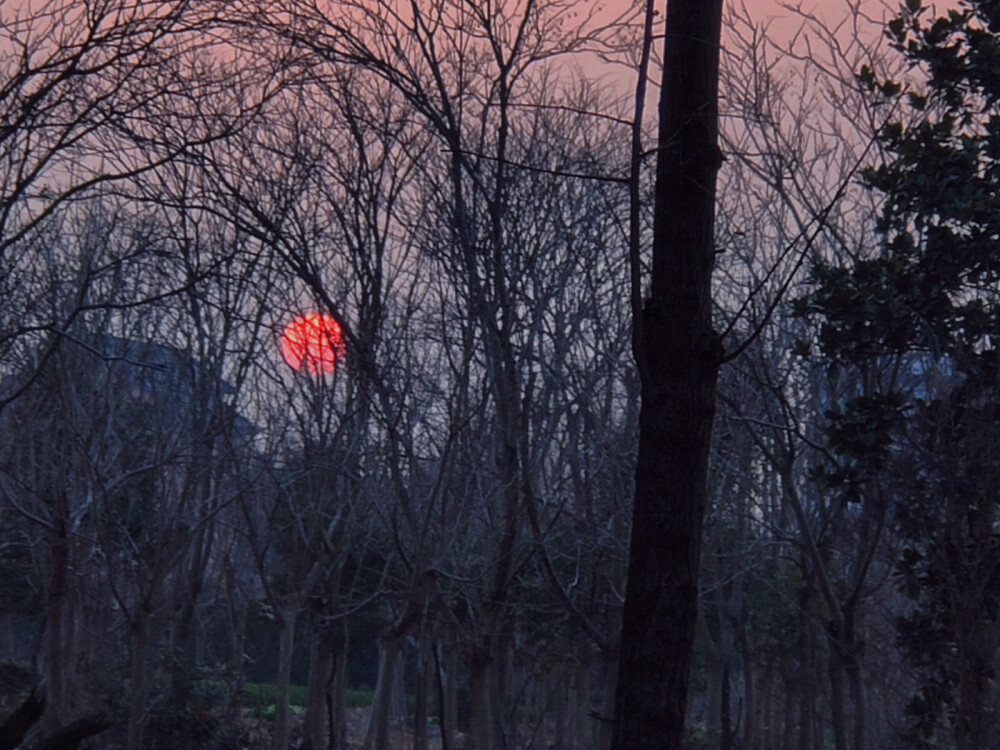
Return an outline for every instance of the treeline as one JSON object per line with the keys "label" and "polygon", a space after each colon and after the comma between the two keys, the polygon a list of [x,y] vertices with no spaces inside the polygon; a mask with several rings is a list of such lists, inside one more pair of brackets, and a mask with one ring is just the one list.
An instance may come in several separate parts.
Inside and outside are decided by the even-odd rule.
{"label": "treeline", "polygon": [[[100,747],[348,747],[348,689],[373,691],[364,748],[391,748],[402,727],[415,748],[606,748],[610,744],[631,512],[640,387],[631,357],[629,247],[630,93],[583,77],[573,61],[606,58],[627,70],[639,52],[639,6],[615,13],[577,2],[290,3],[52,0],[0,13],[0,582],[0,662],[5,716],[38,681],[47,695],[41,733],[102,711],[115,722]],[[690,747],[807,750],[918,746],[989,748],[995,733],[998,562],[992,426],[995,392],[995,108],[989,2],[938,23],[914,3],[888,30],[856,9],[833,30],[800,12],[800,34],[780,43],[742,5],[728,8],[724,35],[716,325],[730,358],[721,373],[690,717]],[[293,372],[279,354],[283,326],[306,310],[332,315],[342,327],[345,353],[332,373]],[[639,189],[642,243],[651,235],[651,158]],[[273,720],[259,720],[257,692],[275,703]]]}

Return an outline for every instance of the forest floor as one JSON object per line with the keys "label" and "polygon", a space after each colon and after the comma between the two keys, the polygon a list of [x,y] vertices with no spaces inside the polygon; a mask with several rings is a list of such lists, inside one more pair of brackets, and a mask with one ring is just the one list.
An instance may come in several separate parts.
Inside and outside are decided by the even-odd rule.
{"label": "forest floor", "polygon": [[[347,737],[350,750],[360,749],[363,745],[371,714],[371,707],[347,709]],[[410,750],[414,747],[412,726],[396,726],[390,732],[390,747],[386,750]],[[439,725],[430,725],[428,729],[428,750],[441,750],[442,746]]]}
{"label": "forest floor", "polygon": [[[350,708],[346,710],[347,730],[348,750],[360,750],[363,746],[371,715],[371,707],[365,708]],[[271,745],[270,722],[265,724],[258,720],[255,727],[250,728],[245,738],[247,748],[262,749]],[[414,747],[413,730],[411,726],[400,726],[391,728],[389,746],[384,750],[410,750]],[[428,728],[428,750],[442,750],[442,745],[439,726],[433,725]],[[302,747],[302,724],[301,717],[295,717],[293,720],[291,748]]]}

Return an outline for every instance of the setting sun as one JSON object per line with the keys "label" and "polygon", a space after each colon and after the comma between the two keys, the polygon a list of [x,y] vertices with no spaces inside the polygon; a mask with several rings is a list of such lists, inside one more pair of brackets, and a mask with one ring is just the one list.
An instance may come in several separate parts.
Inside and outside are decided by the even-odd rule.
{"label": "setting sun", "polygon": [[341,326],[332,316],[316,313],[298,316],[285,327],[281,340],[281,353],[288,365],[297,371],[305,371],[312,375],[317,375],[334,371],[338,361],[344,354]]}

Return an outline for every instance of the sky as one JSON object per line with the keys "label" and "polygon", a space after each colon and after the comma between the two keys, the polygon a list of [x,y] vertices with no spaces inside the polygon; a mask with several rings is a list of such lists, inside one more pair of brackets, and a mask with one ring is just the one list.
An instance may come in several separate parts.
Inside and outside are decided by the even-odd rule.
{"label": "sky", "polygon": [[[789,44],[803,24],[802,14],[810,15],[822,21],[827,28],[838,29],[841,37],[854,34],[855,27],[874,38],[881,35],[885,22],[892,17],[902,0],[725,0],[728,7],[742,8],[755,25],[766,26],[768,37],[781,46]],[[574,61],[580,64],[588,77],[601,79],[624,91],[631,91],[634,84],[634,70],[627,66],[618,66],[592,58]],[[628,0],[612,0],[603,4],[608,16],[632,4]],[[865,17],[857,25],[850,23],[851,5],[857,6]],[[662,12],[667,0],[656,0],[661,12],[658,33],[662,32]],[[949,2],[937,2],[938,7],[948,7]],[[591,4],[599,0],[579,0]],[[798,13],[789,7],[798,8]]]}

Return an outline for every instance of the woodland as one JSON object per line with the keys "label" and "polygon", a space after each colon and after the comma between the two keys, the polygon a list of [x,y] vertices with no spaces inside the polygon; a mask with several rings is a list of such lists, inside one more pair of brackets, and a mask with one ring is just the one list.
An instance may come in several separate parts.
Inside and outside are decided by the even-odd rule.
{"label": "woodland", "polygon": [[[1000,0],[965,0],[940,8],[844,0],[819,13],[783,6],[780,33],[747,2],[530,0],[0,0],[0,749],[377,750],[835,750],[1000,748],[1000,518],[1000,341]],[[285,327],[307,312],[335,321],[337,342],[322,368],[281,353]],[[671,397],[683,386],[693,394],[690,409]]]}

